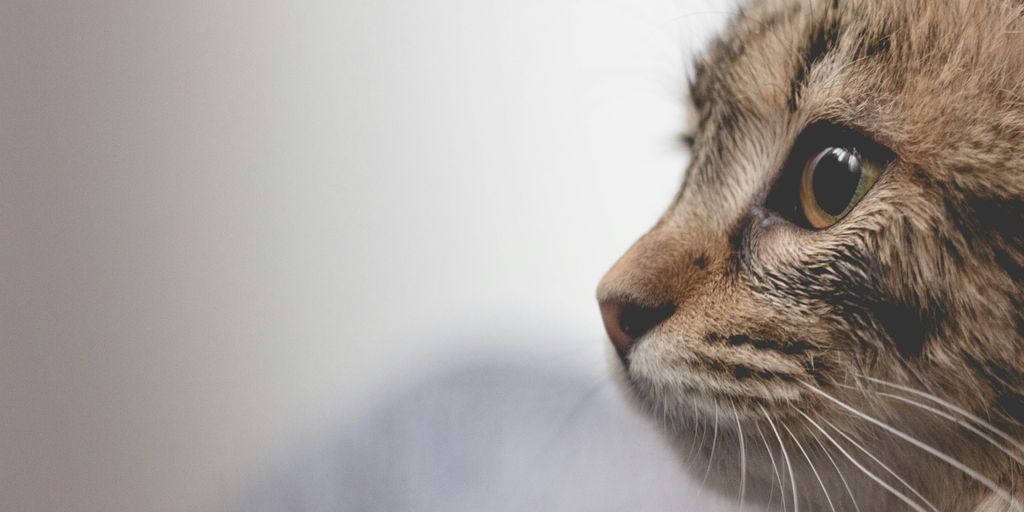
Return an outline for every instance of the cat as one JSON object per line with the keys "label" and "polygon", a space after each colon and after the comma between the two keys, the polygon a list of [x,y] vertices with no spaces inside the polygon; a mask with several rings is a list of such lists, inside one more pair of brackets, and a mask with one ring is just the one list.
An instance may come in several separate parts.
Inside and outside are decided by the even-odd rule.
{"label": "cat", "polygon": [[663,430],[697,479],[743,506],[796,511],[1024,511],[1024,217],[1024,4],[1019,0],[760,0],[746,5],[695,64],[689,90],[697,120],[690,142],[692,156],[683,184],[668,210],[615,264],[598,285],[598,303],[629,395]]}

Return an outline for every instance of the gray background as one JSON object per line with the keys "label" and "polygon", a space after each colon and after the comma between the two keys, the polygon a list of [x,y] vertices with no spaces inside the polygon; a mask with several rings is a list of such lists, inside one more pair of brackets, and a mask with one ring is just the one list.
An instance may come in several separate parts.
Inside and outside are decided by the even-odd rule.
{"label": "gray background", "polygon": [[[0,511],[221,511],[260,485],[273,486],[271,474],[375,418],[388,418],[405,389],[477,357],[542,361],[585,382],[605,376],[605,344],[592,292],[604,269],[659,215],[679,184],[687,156],[679,148],[688,55],[726,15],[710,1],[412,0],[390,2],[90,1],[6,0],[0,11]],[[502,413],[480,411],[482,422]]]}

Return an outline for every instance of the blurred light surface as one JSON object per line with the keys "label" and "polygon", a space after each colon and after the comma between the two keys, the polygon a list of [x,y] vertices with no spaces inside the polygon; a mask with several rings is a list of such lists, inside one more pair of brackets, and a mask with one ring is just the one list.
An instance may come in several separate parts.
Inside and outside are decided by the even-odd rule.
{"label": "blurred light surface", "polygon": [[409,379],[469,354],[514,354],[561,363],[582,375],[603,376],[605,343],[592,292],[603,271],[661,214],[681,180],[686,158],[676,141],[683,128],[686,73],[691,53],[727,15],[717,1],[524,0],[511,2],[453,0],[381,2],[81,1],[32,0],[0,4],[0,409],[0,510],[152,511],[221,510],[258,471],[291,448],[357,419]]}

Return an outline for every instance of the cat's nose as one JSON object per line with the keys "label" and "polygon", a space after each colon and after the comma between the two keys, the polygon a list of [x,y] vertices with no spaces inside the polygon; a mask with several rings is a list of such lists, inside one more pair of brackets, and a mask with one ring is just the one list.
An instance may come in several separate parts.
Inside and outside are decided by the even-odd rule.
{"label": "cat's nose", "polygon": [[655,307],[646,307],[626,301],[606,299],[599,302],[601,312],[605,329],[613,345],[620,356],[624,356],[636,341],[646,333],[672,315],[676,309],[676,305],[670,301]]}

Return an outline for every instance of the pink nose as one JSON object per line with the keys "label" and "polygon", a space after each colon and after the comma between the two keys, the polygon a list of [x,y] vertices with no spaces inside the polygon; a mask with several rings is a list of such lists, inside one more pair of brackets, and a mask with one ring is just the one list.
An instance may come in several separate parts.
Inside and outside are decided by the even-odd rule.
{"label": "pink nose", "polygon": [[657,307],[650,308],[629,302],[614,300],[604,300],[599,303],[605,329],[613,345],[621,357],[625,357],[628,351],[643,335],[662,322],[670,317],[676,311],[676,305],[671,302],[667,302]]}

